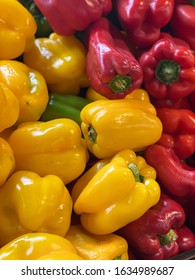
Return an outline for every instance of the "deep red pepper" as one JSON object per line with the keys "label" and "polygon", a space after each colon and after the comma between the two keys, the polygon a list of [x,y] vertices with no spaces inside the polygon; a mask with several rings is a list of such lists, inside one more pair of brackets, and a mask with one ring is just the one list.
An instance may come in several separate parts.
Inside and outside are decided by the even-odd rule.
{"label": "deep red pepper", "polygon": [[174,0],[163,1],[161,0],[152,0],[148,1],[138,0],[115,0],[114,3],[117,13],[119,21],[123,27],[127,32],[130,39],[134,44],[143,48],[147,47],[151,45],[159,39],[161,28],[165,26],[170,20],[173,12]]}
{"label": "deep red pepper", "polygon": [[187,98],[191,108],[191,109],[195,114],[195,91],[191,93]]}
{"label": "deep red pepper", "polygon": [[44,16],[46,17],[52,28],[55,32],[61,35],[71,35],[77,31],[85,30],[91,23],[96,21],[104,15],[107,15],[112,9],[112,0],[95,0],[91,1],[83,0],[65,0],[67,1],[61,0],[34,0],[34,1]]}
{"label": "deep red pepper", "polygon": [[98,92],[109,99],[119,99],[124,98],[127,94],[131,92],[135,89],[140,87],[142,83],[143,79],[143,75],[141,67],[136,59],[128,47],[119,29],[112,24],[108,19],[102,17],[100,20],[90,26],[88,34],[89,34],[88,39],[87,68],[87,74],[90,81],[91,86]]}
{"label": "deep red pepper", "polygon": [[190,47],[194,50],[195,50],[195,38],[194,34],[195,30],[195,1],[193,0],[187,0],[185,1],[174,1],[176,2],[174,7],[173,14],[169,23],[170,28],[173,35],[183,39],[184,40],[189,43]]}
{"label": "deep red pepper", "polygon": [[194,198],[195,200],[195,168],[188,165],[179,158],[174,151],[173,148],[166,147],[162,145],[158,144],[154,144],[147,147],[144,152],[144,156],[147,162],[156,169],[157,175],[157,179],[163,189],[170,195],[180,199],[187,200]]}
{"label": "deep red pepper", "polygon": [[178,43],[170,38],[162,38],[155,42],[149,50],[142,53],[141,57],[138,59],[143,71],[144,86],[150,95],[158,99],[164,98],[173,99],[179,99],[189,95],[194,91],[195,87],[195,57],[191,49],[184,45]]}
{"label": "deep red pepper", "polygon": [[168,196],[163,194],[161,194],[160,200],[156,205],[152,207],[143,215],[140,218],[133,222],[118,230],[118,234],[126,239],[130,248],[138,259],[148,259],[153,260],[157,259],[159,260],[168,259],[175,256],[179,253],[179,245],[177,242],[177,231],[184,225],[185,219],[185,213],[182,207],[175,201]]}
{"label": "deep red pepper", "polygon": [[195,248],[195,236],[191,229],[185,225],[182,226],[182,227],[176,230],[176,233],[178,237],[177,239],[177,243],[179,247],[179,253],[181,253],[192,249]]}
{"label": "deep red pepper", "polygon": [[173,148],[175,152],[180,159],[185,159],[191,156],[195,153],[195,114],[191,110],[185,109],[163,108],[157,108],[157,114],[161,121],[163,126],[163,132],[161,137],[158,143],[164,145],[164,146]]}

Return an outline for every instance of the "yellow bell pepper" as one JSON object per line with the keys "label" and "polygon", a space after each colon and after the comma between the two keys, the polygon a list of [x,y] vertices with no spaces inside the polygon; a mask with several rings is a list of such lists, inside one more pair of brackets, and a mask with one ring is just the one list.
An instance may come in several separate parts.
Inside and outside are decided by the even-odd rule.
{"label": "yellow bell pepper", "polygon": [[139,151],[143,150],[148,146],[156,142],[160,139],[162,132],[162,124],[160,120],[157,116],[155,107],[151,103],[142,100],[128,99],[122,99],[118,100],[98,100],[90,103],[83,108],[80,115],[82,123],[81,124],[81,129],[85,139],[88,148],[90,152],[100,159],[114,156],[118,152],[124,149],[131,149],[135,151]]}
{"label": "yellow bell pepper", "polygon": [[[120,228],[142,216],[147,210],[158,202],[160,197],[160,187],[156,180],[156,172],[154,168],[148,165],[144,158],[140,156],[136,156],[135,152],[131,150],[123,150],[115,155],[110,162],[102,166],[92,178],[89,182],[85,181],[85,186],[82,185],[82,179],[79,178],[73,187],[74,197],[74,203],[73,208],[76,214],[80,216],[81,223],[84,228],[91,233],[100,235],[112,233]],[[81,180],[81,185],[79,184],[79,180]]]}
{"label": "yellow bell pepper", "polygon": [[48,175],[44,177],[40,177],[38,174],[28,171],[19,171],[13,173],[4,184],[0,187],[0,246],[2,246],[21,235],[26,233],[35,232],[44,232],[56,234],[61,236],[65,235],[70,225],[72,210],[72,200],[69,192],[60,178],[54,175]]}
{"label": "yellow bell pepper", "polygon": [[19,103],[16,97],[13,92],[9,90],[9,88],[0,82],[0,132],[1,132],[7,128],[11,127],[14,123],[15,124],[18,119],[19,115]]}
{"label": "yellow bell pepper", "polygon": [[10,175],[14,172],[15,164],[15,159],[13,153],[13,152],[10,146],[6,140],[0,137],[0,186],[2,186]]}
{"label": "yellow bell pepper", "polygon": [[36,38],[32,47],[29,51],[24,53],[23,57],[24,63],[30,67],[39,71],[44,77],[48,85],[49,91],[67,94],[73,94],[77,95],[79,92],[81,87],[87,87],[89,83],[86,73],[86,52],[84,47],[82,43],[74,36],[61,36],[55,33],[51,33],[48,38]]}
{"label": "yellow bell pepper", "polygon": [[0,248],[0,260],[32,260],[45,259],[49,259],[49,254],[52,259],[60,259],[63,252],[65,259],[76,259],[80,260],[82,258],[76,254],[76,250],[71,242],[65,238],[54,234],[37,232],[39,233],[30,233],[24,234],[12,240]]}
{"label": "yellow bell pepper", "polygon": [[87,260],[128,260],[128,245],[126,240],[120,236],[116,234],[98,235],[92,234],[88,232],[80,225],[71,225],[68,231],[64,237],[72,243],[76,250],[78,255]]}
{"label": "yellow bell pepper", "polygon": [[107,100],[109,98],[107,98],[96,91],[90,86],[90,88],[89,86],[86,92],[86,98],[90,100],[91,101],[103,100]]}
{"label": "yellow bell pepper", "polygon": [[86,166],[89,156],[85,141],[81,136],[81,130],[78,124],[74,120],[63,118],[61,119],[56,119],[45,122],[38,121],[32,122],[27,122],[20,125],[13,132],[8,139],[8,141],[14,153],[16,164],[15,170],[28,170],[36,172],[41,176],[52,174],[59,176],[65,184],[69,183],[81,175]]}
{"label": "yellow bell pepper", "polygon": [[37,70],[31,69],[23,63],[18,61],[10,60],[0,60],[0,82],[9,88],[13,92],[17,99],[19,103],[20,110],[17,124],[26,121],[33,121],[38,120],[44,111],[47,105],[49,98],[48,92],[47,85],[44,78]]}
{"label": "yellow bell pepper", "polygon": [[0,5],[0,60],[5,59],[13,59],[19,57],[24,51],[29,49],[31,45],[35,35],[37,28],[36,22],[30,12],[26,9],[25,9],[23,5],[17,1],[13,0],[1,0]]}

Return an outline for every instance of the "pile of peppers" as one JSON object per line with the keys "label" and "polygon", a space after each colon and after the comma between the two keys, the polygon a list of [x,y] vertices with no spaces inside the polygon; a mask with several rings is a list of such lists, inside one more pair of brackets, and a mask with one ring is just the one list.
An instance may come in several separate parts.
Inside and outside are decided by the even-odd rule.
{"label": "pile of peppers", "polygon": [[1,0],[0,7],[0,174],[0,260],[165,260],[175,258],[182,253],[195,250],[195,54],[195,1],[187,0],[152,0],[148,1],[128,0],[66,0],[52,1],[38,0]]}

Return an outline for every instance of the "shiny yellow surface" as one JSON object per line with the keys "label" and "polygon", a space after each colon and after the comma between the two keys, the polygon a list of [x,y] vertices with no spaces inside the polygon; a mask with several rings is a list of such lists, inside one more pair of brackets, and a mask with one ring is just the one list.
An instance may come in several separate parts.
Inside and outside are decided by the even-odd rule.
{"label": "shiny yellow surface", "polygon": [[37,233],[29,233],[22,235],[11,241],[7,244],[0,248],[0,260],[28,260],[47,259],[51,258],[52,259],[61,259],[60,257],[63,251],[70,260],[72,256],[77,256],[79,260],[79,257],[76,253],[75,249],[71,242],[63,237],[54,234],[44,233],[39,232]]}
{"label": "shiny yellow surface", "polygon": [[45,122],[39,122],[39,121],[21,124],[9,137],[8,141],[14,153],[16,161],[16,170],[28,170],[36,172],[41,176],[52,174],[59,176],[63,181],[66,184],[72,181],[82,174],[85,168],[88,157],[88,151],[84,140],[81,136],[81,131],[79,125],[71,119],[61,118],[63,119],[57,119]]}
{"label": "shiny yellow surface", "polygon": [[37,27],[36,23],[33,17],[29,11],[23,7],[24,6],[17,1],[13,0],[1,0],[0,5],[0,59],[12,59],[16,58],[21,55],[24,51],[29,49],[32,43]]}
{"label": "shiny yellow surface", "polygon": [[[89,151],[97,157],[101,159],[113,156],[118,152],[124,149],[131,149],[135,151],[145,150],[144,148],[156,142],[160,139],[162,132],[162,124],[160,120],[157,116],[155,107],[149,102],[132,99],[122,99],[120,100],[99,100],[92,102],[84,107],[81,112],[81,118],[82,122],[81,127]],[[91,142],[88,131],[91,125],[96,133],[96,140]]]}
{"label": "shiny yellow surface", "polygon": [[41,74],[37,71],[28,67],[23,63],[18,61],[10,60],[0,60],[0,82],[7,86],[15,95],[19,103],[20,110],[19,114],[18,123],[26,121],[33,121],[38,120],[45,109],[47,105],[49,99],[47,86],[45,80]]}
{"label": "shiny yellow surface", "polygon": [[10,91],[8,87],[1,83],[0,84],[0,132],[10,127],[15,124],[18,119],[19,115],[19,103],[16,97],[12,91]]}
{"label": "shiny yellow surface", "polygon": [[[72,189],[74,205],[73,207],[76,214],[80,215],[81,223],[86,230],[94,234],[98,234],[99,235],[112,233],[120,228],[142,216],[148,209],[156,204],[160,197],[160,187],[156,181],[156,172],[153,167],[149,166],[143,157],[137,155],[131,150],[123,150],[113,157],[110,162],[101,167],[93,177],[85,184],[86,181],[80,177]],[[143,177],[143,181],[137,182],[133,173],[128,166],[131,163],[135,164],[141,176]]]}
{"label": "shiny yellow surface", "polygon": [[72,210],[72,200],[68,190],[67,189],[60,178],[54,175],[50,175],[43,177],[41,177],[36,173],[28,171],[19,171],[12,174],[4,184],[0,188],[0,246],[2,246],[19,236],[26,233],[35,232],[44,232],[56,234],[62,236],[64,236],[69,228]]}
{"label": "shiny yellow surface", "polygon": [[6,140],[0,137],[0,187],[4,184],[8,177],[13,173],[15,166],[15,159],[13,153],[13,152],[10,146]]}
{"label": "shiny yellow surface", "polygon": [[48,38],[36,38],[32,47],[29,51],[24,53],[24,63],[30,67],[39,71],[44,77],[48,85],[49,91],[60,92],[70,94],[78,94],[81,87],[87,87],[89,84],[86,74],[86,52],[84,47],[80,41],[74,36],[61,36],[55,33],[51,33]]}
{"label": "shiny yellow surface", "polygon": [[117,258],[121,260],[128,260],[128,245],[125,239],[115,234],[101,235],[95,235],[88,232],[80,225],[71,225],[65,237],[67,239],[73,244],[78,254],[83,258],[87,260],[113,260]]}

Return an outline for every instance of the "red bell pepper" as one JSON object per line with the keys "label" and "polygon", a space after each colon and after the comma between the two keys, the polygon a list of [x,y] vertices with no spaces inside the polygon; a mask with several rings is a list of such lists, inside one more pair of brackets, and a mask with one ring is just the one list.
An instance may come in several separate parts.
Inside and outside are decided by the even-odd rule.
{"label": "red bell pepper", "polygon": [[139,58],[139,62],[142,68],[143,72],[144,86],[150,95],[158,99],[164,98],[173,99],[179,99],[189,95],[194,91],[195,87],[195,57],[191,49],[184,45],[178,43],[170,38],[162,38],[155,42],[150,49],[142,53],[141,57]]}
{"label": "red bell pepper", "polygon": [[161,187],[161,189],[169,195],[181,205],[185,211],[187,221],[190,225],[195,226],[195,172],[195,166],[194,153],[192,156],[192,161],[190,165],[179,159],[179,158],[171,147],[167,147],[157,143],[150,146],[148,146],[144,152],[144,156],[146,160],[150,165],[154,167],[157,173],[157,180]]}
{"label": "red bell pepper", "polygon": [[161,195],[159,202],[154,206],[150,208],[147,212],[134,222],[130,223],[119,230],[118,234],[126,239],[129,247],[133,252],[138,259],[162,260],[171,258],[179,253],[179,245],[177,242],[178,237],[177,232],[184,224],[185,220],[185,213],[182,207],[175,201],[166,195],[162,194]]}
{"label": "red bell pepper", "polygon": [[112,9],[112,0],[95,0],[91,1],[83,0],[65,0],[67,1],[61,0],[34,0],[34,1],[42,13],[47,19],[53,30],[57,33],[61,35],[71,35],[77,31],[81,31],[87,28],[91,23],[96,21],[104,15],[107,15]]}
{"label": "red bell pepper", "polygon": [[179,159],[173,149],[159,144],[154,144],[149,146],[148,146],[144,152],[144,156],[146,160],[150,165],[154,167],[157,173],[157,179],[163,190],[164,190],[170,195],[175,197],[173,198],[180,198],[184,199],[195,198],[195,168],[188,165],[183,161]]}
{"label": "red bell pepper", "polygon": [[174,7],[173,14],[169,23],[171,31],[173,35],[183,39],[184,40],[189,43],[190,47],[194,50],[195,50],[195,15],[195,1],[193,0],[187,0],[185,1],[174,1],[176,2]]}
{"label": "red bell pepper", "polygon": [[157,115],[160,119],[162,123],[163,127],[163,132],[158,144],[161,144],[165,146],[173,148],[177,156],[181,159],[186,159],[192,156],[195,152],[195,114],[191,110],[185,109],[163,108],[157,108]]}
{"label": "red bell pepper", "polygon": [[192,111],[195,113],[195,90],[194,92],[190,94],[187,98],[190,105]]}
{"label": "red bell pepper", "polygon": [[151,45],[159,39],[161,28],[165,26],[170,21],[173,11],[174,4],[174,0],[169,0],[165,1],[161,0],[152,0],[148,1],[138,0],[115,0],[114,2],[118,16],[119,21],[123,27],[127,32],[130,39],[134,44],[142,48],[145,48]]}
{"label": "red bell pepper", "polygon": [[127,94],[131,92],[135,89],[140,87],[142,83],[143,79],[143,75],[141,67],[136,59],[128,47],[119,29],[115,26],[106,18],[102,18],[95,23],[90,26],[89,31],[88,42],[87,65],[87,74],[90,81],[91,86],[98,92],[109,99],[119,99],[124,98]]}
{"label": "red bell pepper", "polygon": [[195,235],[190,228],[185,225],[182,226],[182,227],[176,230],[176,233],[178,237],[177,239],[177,243],[179,247],[179,253],[181,253],[192,249],[195,248]]}

